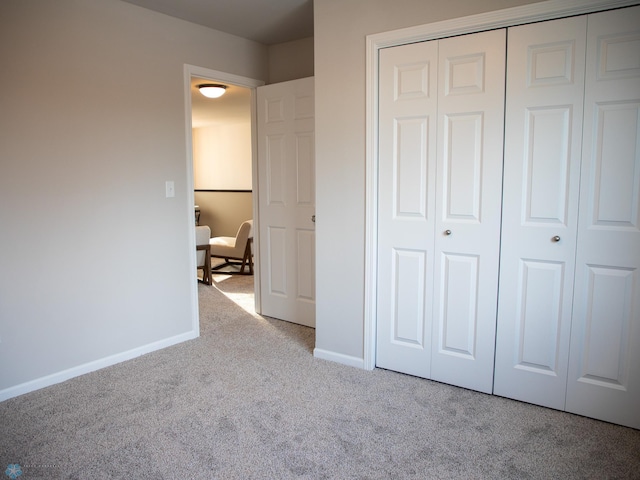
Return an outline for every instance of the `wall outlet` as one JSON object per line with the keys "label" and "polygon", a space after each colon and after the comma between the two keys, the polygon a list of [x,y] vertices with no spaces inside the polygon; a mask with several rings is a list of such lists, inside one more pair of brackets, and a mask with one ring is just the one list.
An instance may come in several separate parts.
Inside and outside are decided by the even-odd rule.
{"label": "wall outlet", "polygon": [[166,194],[166,198],[170,198],[175,197],[175,188],[174,181],[166,181],[165,186]]}

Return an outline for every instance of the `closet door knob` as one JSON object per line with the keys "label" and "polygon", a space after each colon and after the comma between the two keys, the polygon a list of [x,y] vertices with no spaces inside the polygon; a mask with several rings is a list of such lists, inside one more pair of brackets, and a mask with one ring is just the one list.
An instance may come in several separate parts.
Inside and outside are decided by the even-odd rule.
{"label": "closet door knob", "polygon": [[452,234],[451,230],[446,230],[445,229],[444,234],[448,236]]}
{"label": "closet door knob", "polygon": [[314,215],[311,216],[311,220],[314,224],[316,220],[316,216]]}
{"label": "closet door knob", "polygon": [[561,237],[556,235],[557,236],[552,237],[552,241],[555,242],[559,242],[561,239]]}

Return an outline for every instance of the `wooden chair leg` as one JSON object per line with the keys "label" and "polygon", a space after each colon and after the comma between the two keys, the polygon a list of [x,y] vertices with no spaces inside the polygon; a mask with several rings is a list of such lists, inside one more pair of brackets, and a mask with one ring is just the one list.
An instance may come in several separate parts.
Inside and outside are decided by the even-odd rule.
{"label": "wooden chair leg", "polygon": [[212,285],[212,274],[211,265],[210,248],[207,246],[205,253],[204,269],[203,278],[204,283],[208,285]]}
{"label": "wooden chair leg", "polygon": [[203,273],[201,282],[207,285],[212,285],[212,275],[210,251],[210,245],[200,245],[195,247],[197,251],[204,250],[204,265],[197,268],[203,270]]}
{"label": "wooden chair leg", "polygon": [[244,255],[242,261],[241,273],[244,273],[245,264],[249,267],[249,274],[253,276],[253,264],[252,260],[251,241],[253,239],[249,239],[247,242],[245,249]]}
{"label": "wooden chair leg", "polygon": [[[242,258],[238,257],[223,257],[213,256],[216,258],[224,258],[224,263],[211,267],[212,272],[223,273],[232,275],[236,274],[247,275],[254,275],[251,245],[252,238],[251,240],[250,238],[246,245],[244,253]],[[240,272],[233,271],[219,272],[219,270],[229,266],[240,266]],[[249,271],[248,273],[244,270],[248,266]]]}

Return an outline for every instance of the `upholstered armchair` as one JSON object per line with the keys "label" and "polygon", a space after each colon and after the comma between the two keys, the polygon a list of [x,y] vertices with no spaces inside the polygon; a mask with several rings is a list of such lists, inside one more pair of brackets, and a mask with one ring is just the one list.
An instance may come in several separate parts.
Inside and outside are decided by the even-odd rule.
{"label": "upholstered armchair", "polygon": [[[224,259],[224,263],[211,268],[216,270],[233,265],[240,266],[240,271],[226,271],[223,273],[253,275],[253,258],[251,247],[253,236],[252,232],[253,220],[247,220],[240,225],[235,237],[214,237],[209,240],[210,252],[211,257]],[[244,271],[248,265],[249,272]]]}

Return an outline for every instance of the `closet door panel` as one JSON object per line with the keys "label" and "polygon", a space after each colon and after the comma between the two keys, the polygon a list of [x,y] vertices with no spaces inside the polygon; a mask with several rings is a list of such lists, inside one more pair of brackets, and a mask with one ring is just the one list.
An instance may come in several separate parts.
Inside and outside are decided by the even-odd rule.
{"label": "closet door panel", "polygon": [[376,366],[428,378],[431,370],[431,334],[434,249],[432,243],[435,221],[435,141],[437,94],[437,42],[433,41],[384,49],[380,53],[379,96],[378,240],[377,343]]}
{"label": "closet door panel", "polygon": [[515,27],[508,29],[506,118],[502,234],[494,394],[564,410],[572,308],[574,262],[578,209],[586,28],[586,16]]}
{"label": "closet door panel", "polygon": [[566,403],[568,411],[640,429],[640,54],[640,6],[626,9],[590,15],[588,21],[588,57],[586,75],[585,116],[580,211],[576,265],[575,299],[571,338],[571,353]]}
{"label": "closet door panel", "polygon": [[569,149],[572,136],[572,112],[570,106],[546,106],[527,110],[525,121],[527,152],[524,168],[524,202],[523,223],[530,227],[545,226],[553,229],[558,226],[567,227],[570,197],[568,177],[571,170]]}
{"label": "closet door panel", "polygon": [[594,135],[590,136],[594,143],[595,151],[590,149],[593,156],[593,170],[596,175],[592,175],[588,186],[591,197],[587,206],[591,210],[590,227],[603,232],[617,233],[619,230],[632,232],[639,228],[639,216],[638,199],[640,179],[640,170],[637,165],[638,133],[640,113],[640,99],[633,98],[619,101],[601,102],[594,108]]}
{"label": "closet door panel", "polygon": [[440,326],[440,338],[438,343],[440,350],[450,355],[473,361],[478,337],[477,312],[478,277],[479,257],[477,256],[447,254],[443,253],[441,259],[442,264],[440,268],[442,277],[439,282],[445,287],[440,290],[441,297],[438,299],[441,306],[442,312],[439,318],[444,320]]}
{"label": "closet door panel", "polygon": [[440,177],[443,183],[442,190],[444,196],[439,198],[442,202],[442,220],[456,222],[480,222],[480,209],[482,189],[481,181],[482,167],[483,117],[482,113],[475,113],[450,114],[445,116],[443,124],[444,129],[443,138],[446,143],[444,150],[443,168]]}
{"label": "closet door panel", "polygon": [[518,360],[518,368],[542,375],[555,375],[558,371],[558,353],[562,351],[559,336],[562,317],[563,284],[566,273],[564,262],[544,262],[528,260],[521,262],[519,266],[520,302],[517,328],[519,333],[517,350]]}
{"label": "closet door panel", "polygon": [[499,251],[504,112],[505,52],[505,30],[499,30],[440,40],[438,56],[438,134],[436,191],[434,315],[432,342],[432,379],[488,393],[492,391],[494,359],[497,284]]}

